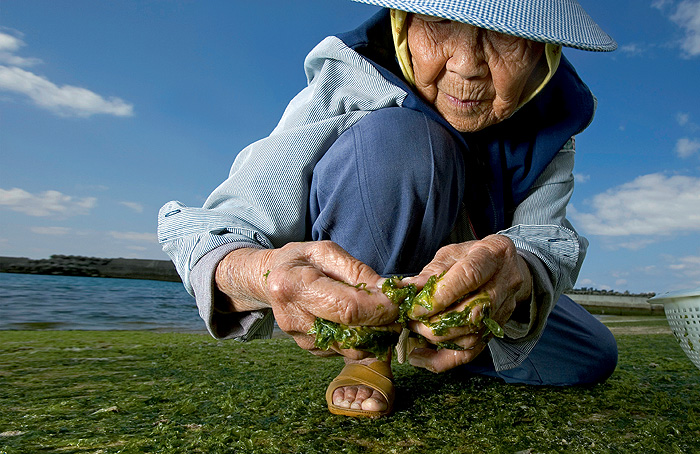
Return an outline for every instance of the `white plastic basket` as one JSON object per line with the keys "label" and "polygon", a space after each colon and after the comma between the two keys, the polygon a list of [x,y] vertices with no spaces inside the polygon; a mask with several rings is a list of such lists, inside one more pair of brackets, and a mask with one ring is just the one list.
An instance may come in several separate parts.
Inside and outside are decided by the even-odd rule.
{"label": "white plastic basket", "polygon": [[663,304],[667,320],[675,337],[686,354],[696,367],[700,368],[700,288],[696,289],[672,292],[653,297],[650,301],[658,302]]}

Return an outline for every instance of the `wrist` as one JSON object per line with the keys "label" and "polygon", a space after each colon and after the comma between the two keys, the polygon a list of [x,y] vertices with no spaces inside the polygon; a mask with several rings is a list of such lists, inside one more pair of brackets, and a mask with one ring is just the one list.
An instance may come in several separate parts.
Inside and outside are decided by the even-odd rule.
{"label": "wrist", "polygon": [[215,282],[218,295],[216,299],[215,311],[219,313],[244,312],[270,308],[265,296],[265,273],[259,270],[263,267],[264,257],[266,251],[252,248],[242,248],[233,251],[226,255],[218,264],[215,271]]}

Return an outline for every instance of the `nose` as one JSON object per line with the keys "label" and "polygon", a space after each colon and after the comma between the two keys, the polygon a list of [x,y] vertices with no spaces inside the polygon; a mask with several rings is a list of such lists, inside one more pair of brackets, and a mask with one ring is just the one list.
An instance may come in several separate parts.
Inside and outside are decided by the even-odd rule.
{"label": "nose", "polygon": [[488,73],[489,69],[484,49],[483,38],[484,30],[468,24],[459,23],[459,32],[454,34],[451,40],[450,47],[452,51],[449,56],[446,65],[446,70],[454,73],[465,79],[477,79],[485,77]]}

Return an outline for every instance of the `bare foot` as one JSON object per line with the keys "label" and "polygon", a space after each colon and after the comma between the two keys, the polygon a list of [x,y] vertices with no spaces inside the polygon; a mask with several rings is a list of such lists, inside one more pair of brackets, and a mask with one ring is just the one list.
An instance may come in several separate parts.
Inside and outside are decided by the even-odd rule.
{"label": "bare foot", "polygon": [[[367,411],[383,411],[387,409],[388,404],[384,396],[378,391],[370,387],[363,385],[340,387],[334,390],[333,395],[333,404],[339,407],[350,409],[361,409]],[[375,358],[367,358],[360,361],[347,359],[345,359],[346,364],[362,364],[367,365],[379,360]]]}

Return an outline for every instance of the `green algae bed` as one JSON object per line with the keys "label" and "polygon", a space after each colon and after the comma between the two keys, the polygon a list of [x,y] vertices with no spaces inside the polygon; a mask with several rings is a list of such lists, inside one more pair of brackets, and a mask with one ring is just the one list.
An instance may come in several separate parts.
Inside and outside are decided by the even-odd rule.
{"label": "green algae bed", "polygon": [[325,407],[324,389],[343,364],[340,358],[318,358],[299,349],[291,339],[284,337],[247,343],[214,340],[202,334],[107,331],[0,331],[0,453],[396,453],[700,453],[700,371],[689,361],[661,319],[637,323],[633,320],[611,327],[619,341],[620,359],[616,372],[606,383],[590,388],[542,388],[508,385],[498,380],[452,371],[438,375],[406,365],[394,365],[397,396],[394,415],[376,420],[332,416]]}

